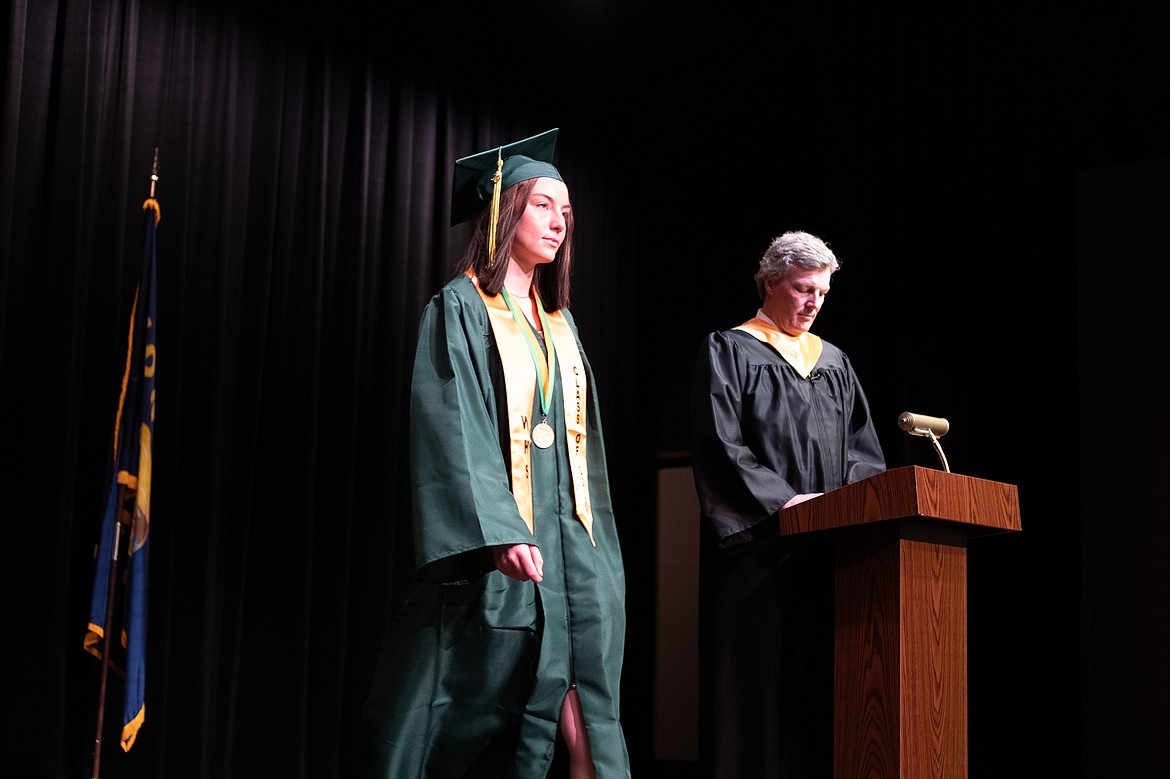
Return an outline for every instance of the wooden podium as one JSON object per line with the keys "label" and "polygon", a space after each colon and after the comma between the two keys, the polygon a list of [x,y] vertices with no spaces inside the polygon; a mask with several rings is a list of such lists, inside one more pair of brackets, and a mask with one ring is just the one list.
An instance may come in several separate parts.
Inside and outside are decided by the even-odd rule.
{"label": "wooden podium", "polygon": [[835,628],[834,779],[874,779],[965,778],[968,774],[966,540],[975,535],[1022,530],[1016,486],[917,466],[890,470],[780,511],[782,535],[833,530],[835,541]]}

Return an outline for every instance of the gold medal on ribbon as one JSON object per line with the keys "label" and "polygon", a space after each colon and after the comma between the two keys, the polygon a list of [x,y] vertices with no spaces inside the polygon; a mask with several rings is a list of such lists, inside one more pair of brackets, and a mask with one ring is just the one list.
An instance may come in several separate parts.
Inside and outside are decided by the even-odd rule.
{"label": "gold medal on ribbon", "polygon": [[[517,308],[506,288],[500,290],[516,324],[524,336],[537,372],[537,379],[541,387],[540,398],[542,421],[530,430],[530,436],[532,443],[539,448],[546,449],[551,446],[555,439],[554,429],[547,423],[547,415],[550,405],[556,367],[556,352],[551,338],[546,343],[547,358],[542,353],[535,333],[526,318]],[[538,294],[535,299],[539,318],[545,333],[550,333],[547,317]]]}
{"label": "gold medal on ribbon", "polygon": [[544,449],[548,448],[554,442],[555,436],[553,429],[545,420],[543,420],[533,428],[531,432],[531,437],[533,444],[539,448]]}

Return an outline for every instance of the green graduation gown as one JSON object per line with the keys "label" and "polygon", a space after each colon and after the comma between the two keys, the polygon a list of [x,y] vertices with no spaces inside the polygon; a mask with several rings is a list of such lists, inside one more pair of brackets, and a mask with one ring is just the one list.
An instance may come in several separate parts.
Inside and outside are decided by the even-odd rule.
{"label": "green graduation gown", "polygon": [[[373,776],[401,779],[409,777],[545,777],[552,762],[562,703],[572,683],[576,685],[598,777],[629,776],[628,754],[619,718],[619,690],[625,634],[624,574],[611,503],[595,384],[570,313],[563,311],[581,354],[587,380],[587,461],[595,546],[575,513],[558,370],[548,417],[558,437],[549,449],[532,448],[533,532],[524,524],[511,491],[503,368],[485,306],[471,279],[461,275],[444,286],[427,306],[422,319],[412,382],[410,442],[417,572],[415,589],[388,631],[362,720],[375,751]],[[542,583],[514,581],[495,569],[491,548],[520,543],[537,544],[544,559]],[[532,415],[540,420],[540,399],[537,391]]]}

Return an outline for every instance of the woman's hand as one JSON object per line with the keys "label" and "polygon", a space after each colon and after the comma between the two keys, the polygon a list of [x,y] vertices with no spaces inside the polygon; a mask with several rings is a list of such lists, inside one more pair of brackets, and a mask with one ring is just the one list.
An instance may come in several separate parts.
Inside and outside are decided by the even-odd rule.
{"label": "woman's hand", "polygon": [[493,548],[495,563],[498,570],[505,575],[520,581],[531,581],[539,583],[543,577],[543,558],[537,546],[528,544],[516,544],[514,545],[501,545]]}

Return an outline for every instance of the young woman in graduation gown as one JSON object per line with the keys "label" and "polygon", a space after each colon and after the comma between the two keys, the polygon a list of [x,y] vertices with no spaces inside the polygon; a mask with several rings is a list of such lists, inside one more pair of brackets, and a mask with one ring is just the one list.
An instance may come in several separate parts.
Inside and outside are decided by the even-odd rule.
{"label": "young woman in graduation gown", "polygon": [[628,777],[628,754],[619,718],[619,689],[624,647],[624,574],[611,504],[595,381],[568,307],[573,220],[567,189],[551,161],[556,130],[456,162],[453,223],[478,210],[472,239],[455,276],[431,300],[423,314],[412,380],[410,441],[417,585],[387,635],[363,719],[374,748],[374,777],[545,777],[552,763],[559,732],[568,748],[571,776]]}

